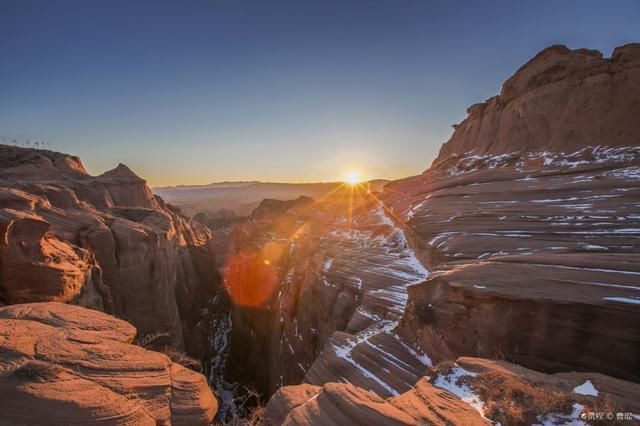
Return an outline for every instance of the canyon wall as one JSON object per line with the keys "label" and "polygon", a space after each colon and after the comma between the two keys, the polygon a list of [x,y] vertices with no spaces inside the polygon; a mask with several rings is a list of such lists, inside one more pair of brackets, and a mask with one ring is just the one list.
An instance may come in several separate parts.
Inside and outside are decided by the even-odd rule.
{"label": "canyon wall", "polygon": [[637,145],[640,138],[640,122],[637,118],[640,107],[640,43],[617,47],[610,58],[604,58],[599,51],[584,49],[573,50],[557,45],[546,48],[524,65],[504,83],[500,94],[482,103],[472,105],[465,120],[454,126],[455,130],[450,140],[443,145],[433,167],[461,155],[494,155],[521,152],[553,151],[573,152],[588,146],[607,146],[612,147]]}
{"label": "canyon wall", "polygon": [[134,323],[142,337],[152,335],[156,346],[169,345],[201,356],[208,348],[207,326],[203,311],[219,280],[215,271],[210,230],[188,218],[152,194],[146,182],[122,164],[99,176],[89,176],[79,158],[55,152],[0,145],[0,300],[2,304],[50,301],[77,304],[110,313]]}
{"label": "canyon wall", "polygon": [[430,279],[409,289],[409,302],[398,332],[425,350],[436,362],[464,355],[503,358],[543,371],[596,371],[629,380],[640,381],[640,142],[640,44],[618,47],[610,60],[595,52],[554,46],[541,52],[506,82],[500,95],[472,108],[441,151],[433,166],[422,174],[388,184],[384,200],[407,229],[412,245],[433,274]]}
{"label": "canyon wall", "polygon": [[284,385],[306,382],[317,385],[342,381],[365,387],[387,397],[408,390],[424,373],[430,361],[392,332],[404,310],[408,285],[423,280],[427,274],[408,248],[403,234],[387,216],[379,201],[363,188],[345,187],[317,202],[306,198],[286,202],[267,200],[256,209],[248,222],[236,228],[225,272],[225,283],[234,302],[232,310],[233,327],[230,360],[234,380],[253,381],[260,392],[268,396]]}

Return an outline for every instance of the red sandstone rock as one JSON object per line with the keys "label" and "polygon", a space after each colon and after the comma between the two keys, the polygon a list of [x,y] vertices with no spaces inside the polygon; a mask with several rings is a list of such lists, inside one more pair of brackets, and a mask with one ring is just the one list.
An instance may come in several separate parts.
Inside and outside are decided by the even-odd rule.
{"label": "red sandstone rock", "polygon": [[416,425],[420,424],[439,425],[486,425],[490,423],[482,418],[478,412],[450,393],[434,387],[425,378],[418,382],[414,388],[399,396],[385,400],[373,393],[349,384],[339,383],[327,383],[321,387],[306,385],[284,387],[277,391],[268,403],[266,413],[267,425],[347,425],[351,424],[366,425]]}
{"label": "red sandstone rock", "polygon": [[526,366],[548,372],[571,371],[595,371],[628,380],[639,381],[640,333],[639,289],[640,239],[640,144],[640,44],[618,47],[610,60],[590,51],[571,51],[558,45],[542,51],[505,83],[501,95],[484,104],[471,107],[469,116],[457,129],[430,169],[419,175],[390,183],[385,189],[384,200],[404,226],[418,256],[432,273],[430,280],[410,288],[407,309],[398,330],[408,341],[416,343],[436,362],[463,356],[506,357]]}
{"label": "red sandstone rock", "polygon": [[135,334],[135,328],[127,323],[100,312],[66,304],[49,302],[17,305],[0,308],[0,397],[3,402],[0,418],[1,424],[77,424],[96,423],[113,425],[166,424],[183,425],[210,424],[217,409],[217,403],[203,376],[174,363],[166,356],[131,344]]}
{"label": "red sandstone rock", "polygon": [[637,145],[640,138],[640,121],[638,115],[640,108],[640,44],[636,43],[616,48],[611,58],[605,59],[600,52],[583,49],[571,50],[563,46],[552,46],[540,52],[505,82],[500,95],[469,108],[467,119],[455,126],[455,132],[449,141],[443,145],[433,165],[438,166],[452,156],[505,154],[514,152],[551,151],[573,152],[587,146],[626,146]]}
{"label": "red sandstone rock", "polygon": [[549,375],[507,362],[477,358],[458,358],[455,363],[446,362],[436,366],[428,375],[418,380],[414,387],[400,395],[385,400],[372,393],[350,384],[328,383],[321,387],[305,384],[280,388],[271,398],[266,408],[266,421],[271,425],[415,424],[444,425],[523,424],[580,424],[582,413],[636,413],[639,409],[640,385],[593,373],[561,373]]}
{"label": "red sandstone rock", "polygon": [[78,158],[49,151],[4,146],[0,146],[0,302],[7,304],[41,301],[53,301],[78,304],[105,311],[127,319],[136,325],[141,335],[156,333],[166,334],[157,344],[172,344],[183,349],[185,329],[201,338],[189,338],[189,350],[194,353],[200,351],[202,337],[196,329],[203,307],[211,297],[217,283],[210,233],[205,227],[186,218],[152,194],[145,182],[123,164],[97,177],[89,176]]}
{"label": "red sandstone rock", "polygon": [[354,190],[344,187],[317,203],[302,199],[285,202],[264,202],[248,221],[235,229],[224,280],[236,305],[232,310],[233,327],[232,348],[229,363],[241,377],[251,377],[259,391],[269,395],[283,385],[304,382],[319,385],[329,382],[345,381],[388,397],[408,390],[425,371],[428,360],[392,333],[395,323],[403,313],[408,285],[423,280],[426,273],[407,248],[402,231],[394,225],[377,200],[362,186]]}

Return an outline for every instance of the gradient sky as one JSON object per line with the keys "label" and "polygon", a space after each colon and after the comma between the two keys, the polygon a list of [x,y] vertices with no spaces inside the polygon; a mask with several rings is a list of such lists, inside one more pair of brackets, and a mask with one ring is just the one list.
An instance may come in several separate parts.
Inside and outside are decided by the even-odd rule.
{"label": "gradient sky", "polygon": [[154,185],[200,183],[227,180],[311,181],[340,179],[350,167],[360,168],[365,178],[398,178],[424,171],[453,130],[450,125],[464,119],[467,106],[497,94],[503,81],[539,50],[553,43],[600,49],[608,57],[615,46],[640,40],[640,1],[468,1],[280,1],[206,0],[196,1],[0,0],[0,133],[2,137],[50,141],[54,149],[80,155],[90,172],[97,175],[123,161]]}

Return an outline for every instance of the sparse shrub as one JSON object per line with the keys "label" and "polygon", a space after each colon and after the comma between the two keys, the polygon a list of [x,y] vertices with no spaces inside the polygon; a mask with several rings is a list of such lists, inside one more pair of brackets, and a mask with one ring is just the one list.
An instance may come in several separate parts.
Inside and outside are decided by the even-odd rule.
{"label": "sparse shrub", "polygon": [[11,375],[18,379],[33,382],[41,382],[39,383],[48,382],[54,380],[58,372],[62,370],[61,367],[52,365],[37,361],[28,361],[12,372]]}
{"label": "sparse shrub", "polygon": [[198,372],[202,372],[202,363],[198,360],[190,356],[183,352],[178,350],[174,347],[167,346],[159,350],[169,357],[173,362],[181,365],[185,367]]}
{"label": "sparse shrub", "polygon": [[159,339],[163,338],[167,338],[171,337],[170,333],[166,332],[153,332],[155,333],[150,333],[143,336],[137,338],[135,343],[140,346],[146,349],[155,349],[153,343]]}
{"label": "sparse shrub", "polygon": [[265,414],[266,408],[263,403],[262,396],[255,389],[244,387],[242,394],[235,397],[234,400],[234,404],[236,408],[236,414],[226,419],[221,419],[216,422],[216,426],[260,426],[265,424]]}
{"label": "sparse shrub", "polygon": [[485,415],[493,420],[498,421],[502,424],[535,424],[539,415],[549,413],[570,413],[572,409],[572,402],[565,393],[551,388],[536,386],[528,381],[515,375],[495,372],[486,372],[473,380],[473,387],[485,403]]}

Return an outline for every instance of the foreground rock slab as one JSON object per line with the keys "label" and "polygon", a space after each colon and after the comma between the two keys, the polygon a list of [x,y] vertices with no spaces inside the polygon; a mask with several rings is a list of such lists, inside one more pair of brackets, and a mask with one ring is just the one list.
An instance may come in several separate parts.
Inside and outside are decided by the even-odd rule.
{"label": "foreground rock slab", "polygon": [[270,400],[266,413],[267,423],[271,425],[345,425],[349,424],[386,425],[430,424],[438,425],[461,424],[472,426],[490,424],[474,409],[450,393],[433,386],[423,377],[414,388],[399,396],[385,400],[371,392],[349,384],[339,383],[327,383],[321,387],[306,384],[281,388]]}
{"label": "foreground rock slab", "polygon": [[336,425],[359,424],[382,425],[434,424],[441,425],[450,424],[481,425],[490,424],[474,409],[452,394],[432,386],[427,379],[423,378],[410,390],[396,397],[383,399],[374,393],[352,385],[343,383],[327,383],[321,387],[312,385],[287,386],[276,392],[269,402],[266,413],[267,423],[271,425]]}
{"label": "foreground rock slab", "polygon": [[468,357],[438,364],[416,383],[413,388],[397,396],[385,399],[360,387],[344,383],[326,383],[322,387],[308,384],[284,387],[275,393],[268,403],[265,415],[268,425],[343,425],[347,424],[386,425],[432,425],[539,424],[586,425],[590,414],[600,413],[630,420],[629,424],[640,419],[640,385],[596,373],[581,373],[573,372],[546,374],[504,361]]}
{"label": "foreground rock slab", "polygon": [[0,308],[0,399],[3,407],[0,411],[0,424],[85,424],[89,423],[109,425],[187,425],[210,424],[217,410],[217,402],[203,375],[172,362],[167,356],[131,344],[137,332],[132,325],[100,312],[76,306],[52,302],[14,305]]}

